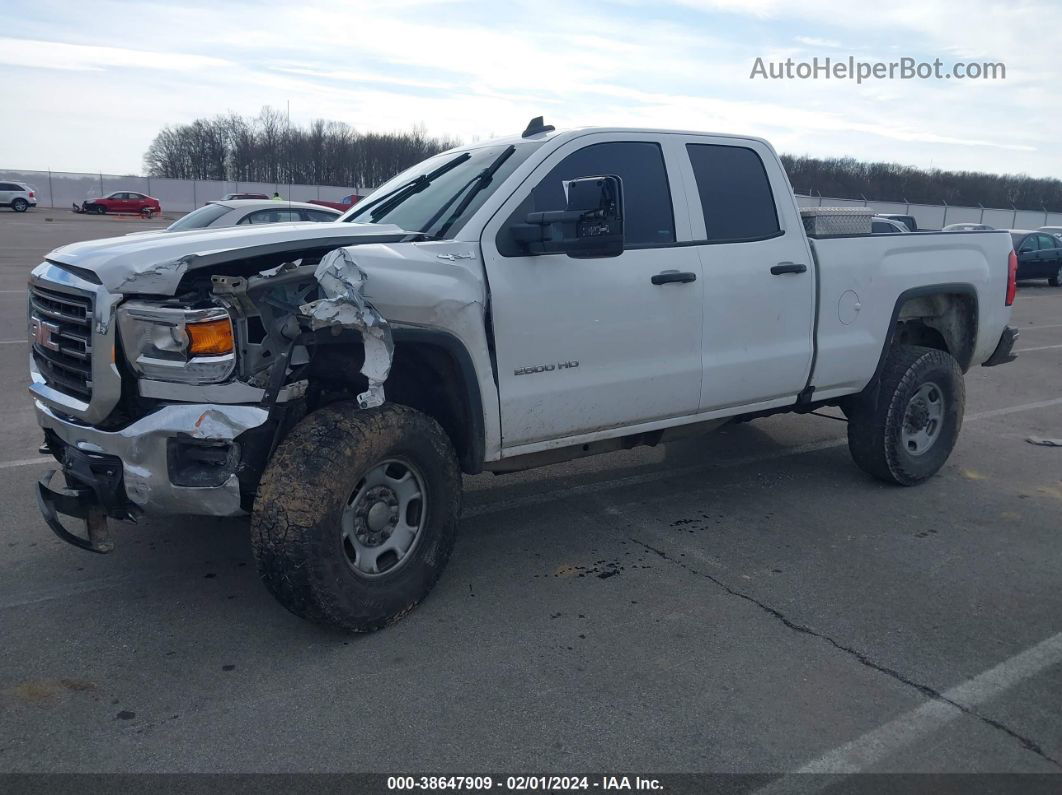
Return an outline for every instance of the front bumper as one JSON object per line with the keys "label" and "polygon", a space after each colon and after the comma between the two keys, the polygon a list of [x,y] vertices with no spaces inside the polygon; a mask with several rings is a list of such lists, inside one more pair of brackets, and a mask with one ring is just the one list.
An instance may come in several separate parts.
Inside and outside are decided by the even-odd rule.
{"label": "front bumper", "polygon": [[51,484],[56,469],[44,474],[38,484],[39,503],[45,519],[63,540],[72,541],[57,530],[55,513],[63,513],[85,520],[91,543],[94,518],[133,518],[140,512],[221,516],[242,515],[240,471],[246,467],[250,449],[259,450],[258,445],[240,443],[268,421],[268,411],[258,406],[206,404],[170,404],[120,430],[106,431],[67,419],[36,400],[35,411],[52,453],[57,457],[68,487],[59,489]]}
{"label": "front bumper", "polygon": [[982,365],[988,367],[995,366],[1013,361],[1017,358],[1016,353],[1013,353],[1013,347],[1015,343],[1020,335],[1020,331],[1016,328],[1008,326],[1006,327],[994,352]]}

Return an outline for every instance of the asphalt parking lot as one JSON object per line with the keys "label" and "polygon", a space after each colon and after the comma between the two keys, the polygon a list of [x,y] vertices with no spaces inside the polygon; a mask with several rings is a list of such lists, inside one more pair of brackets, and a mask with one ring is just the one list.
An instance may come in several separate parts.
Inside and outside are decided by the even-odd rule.
{"label": "asphalt parking lot", "polygon": [[465,512],[455,555],[431,597],[405,620],[383,632],[352,638],[306,624],[280,608],[256,580],[245,520],[153,519],[120,529],[114,555],[92,556],[57,541],[38,516],[32,489],[40,470],[39,437],[27,392],[24,280],[45,252],[62,243],[162,226],[166,221],[121,221],[39,209],[21,216],[0,211],[0,506],[0,771],[134,771],[617,772],[1062,772],[1062,448],[1030,445],[1026,436],[1062,438],[1062,290],[1038,281],[1021,286],[1012,323],[1022,328],[1018,362],[969,372],[966,422],[957,449],[942,473],[921,487],[903,489],[872,481],[849,461],[842,422],[813,416],[772,417],[661,448],[643,448],[515,475],[466,477]]}

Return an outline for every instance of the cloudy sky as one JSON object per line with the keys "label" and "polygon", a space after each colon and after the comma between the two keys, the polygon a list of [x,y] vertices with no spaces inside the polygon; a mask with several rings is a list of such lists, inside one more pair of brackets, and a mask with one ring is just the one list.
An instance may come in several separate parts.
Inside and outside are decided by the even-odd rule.
{"label": "cloudy sky", "polygon": [[[843,0],[606,0],[495,0],[288,0],[281,2],[230,0],[155,2],[5,0],[0,7],[0,109],[0,168],[76,170],[140,174],[142,153],[161,126],[232,110],[253,116],[264,105],[290,109],[293,124],[319,117],[341,120],[363,130],[409,129],[414,124],[467,141],[516,132],[535,114],[558,126],[604,125],[665,127],[762,135],[783,152],[824,156],[841,155],[937,167],[1062,177],[1062,74],[1056,41],[1062,26],[1062,2],[896,1],[866,6]],[[755,59],[807,61],[814,57],[889,62],[905,56],[921,60],[1004,62],[1006,80],[898,80],[869,81],[749,79]]]}

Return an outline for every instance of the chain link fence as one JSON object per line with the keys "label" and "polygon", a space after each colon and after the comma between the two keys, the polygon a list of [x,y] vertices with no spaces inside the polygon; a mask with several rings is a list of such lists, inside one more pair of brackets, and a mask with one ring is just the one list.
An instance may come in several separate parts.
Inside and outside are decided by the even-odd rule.
{"label": "chain link fence", "polygon": [[[28,183],[37,192],[38,206],[62,209],[114,191],[134,191],[158,198],[165,212],[188,212],[229,193],[261,193],[271,196],[276,191],[285,199],[296,201],[322,200],[337,201],[353,192],[364,196],[371,189],[343,186],[169,179],[70,172],[0,170],[0,179]],[[998,228],[1035,228],[1048,225],[1062,225],[1062,213],[1036,210],[937,205],[828,197],[797,194],[799,206],[873,207],[878,213],[912,215],[921,229],[939,229],[949,224],[964,222],[983,223]]]}
{"label": "chain link fence", "polygon": [[295,201],[323,200],[336,201],[353,193],[364,195],[369,189],[346,186],[316,185],[171,179],[75,172],[0,170],[0,181],[13,181],[26,183],[35,190],[39,207],[65,209],[91,198],[103,196],[115,191],[132,191],[142,193],[158,199],[164,212],[187,212],[202,206],[208,201],[221,199],[226,193],[261,193],[271,197],[276,191],[285,199]]}

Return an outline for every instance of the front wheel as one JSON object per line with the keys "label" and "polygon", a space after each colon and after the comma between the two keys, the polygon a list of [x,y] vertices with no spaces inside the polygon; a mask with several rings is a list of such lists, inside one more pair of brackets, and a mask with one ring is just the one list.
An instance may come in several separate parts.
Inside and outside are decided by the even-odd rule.
{"label": "front wheel", "polygon": [[414,608],[431,590],[452,552],[460,508],[461,475],[449,437],[433,419],[410,408],[391,404],[363,411],[351,402],[334,403],[305,417],[282,442],[262,477],[251,523],[252,543],[259,573],[268,590],[289,610],[303,618],[357,632],[373,631],[397,620]]}
{"label": "front wheel", "polygon": [[849,449],[856,464],[865,471],[882,480],[902,485],[914,485],[927,479],[938,471],[949,457],[958,437],[964,413],[965,391],[961,369],[953,357],[944,351],[917,346],[899,345],[889,353],[877,388],[857,396],[847,407]]}
{"label": "front wheel", "polygon": [[16,198],[12,203],[12,209],[16,212],[20,213],[25,212],[28,208],[29,205],[26,199],[20,198]]}
{"label": "front wheel", "polygon": [[1058,271],[1055,275],[1048,278],[1048,282],[1050,286],[1057,287],[1062,285],[1062,265],[1060,265]]}

